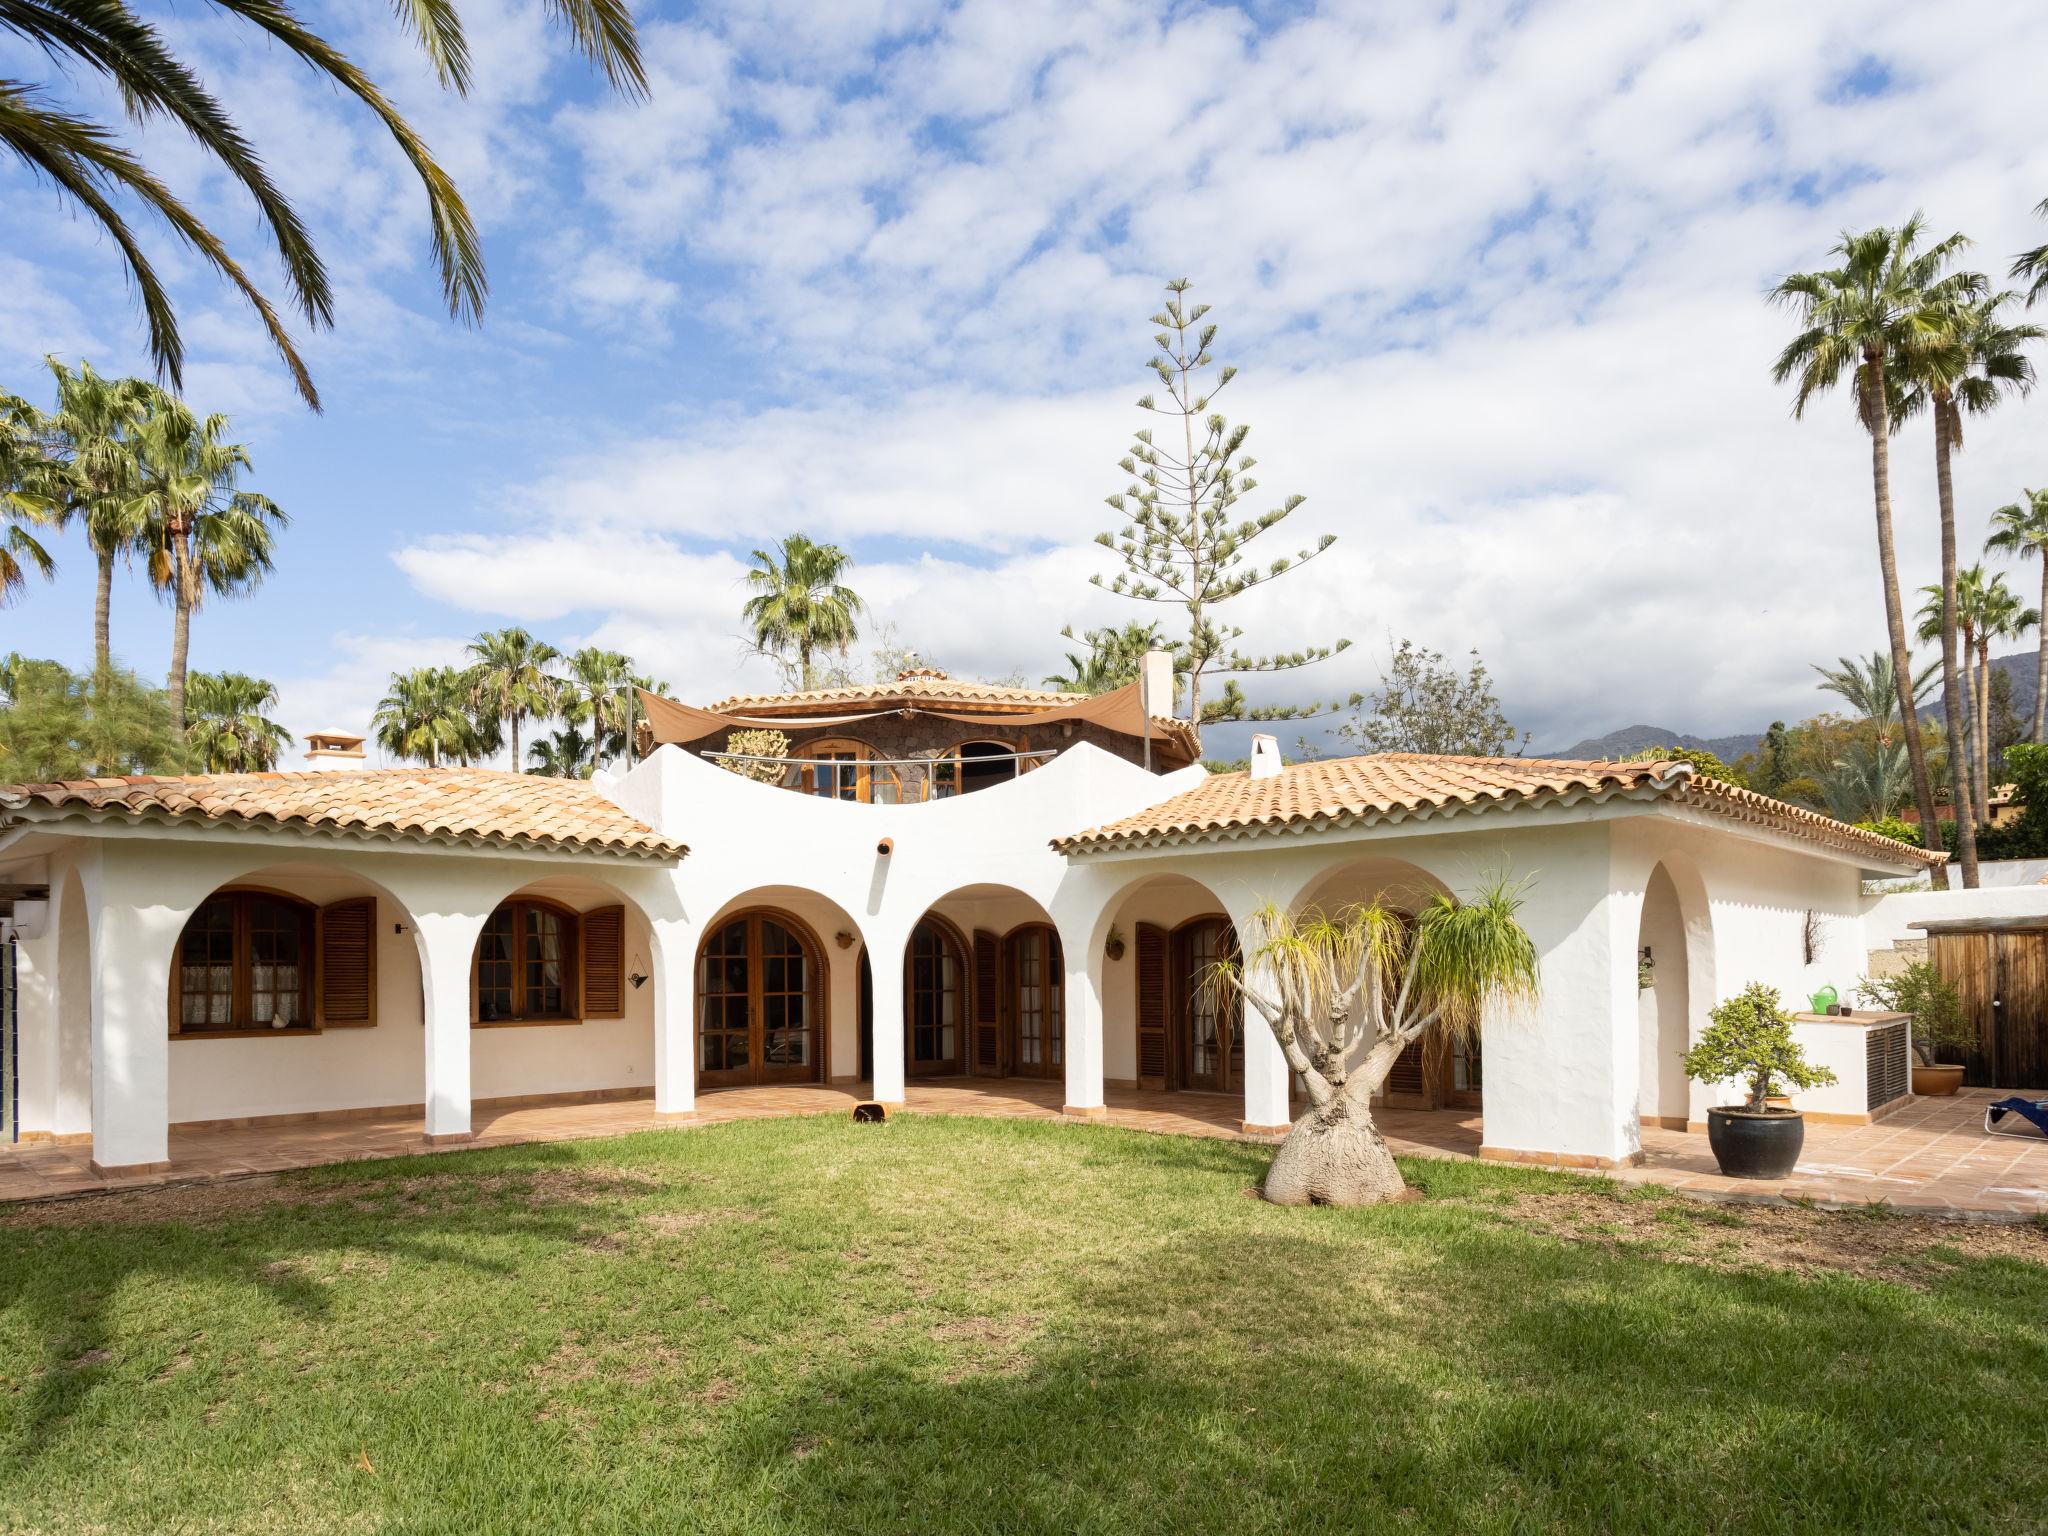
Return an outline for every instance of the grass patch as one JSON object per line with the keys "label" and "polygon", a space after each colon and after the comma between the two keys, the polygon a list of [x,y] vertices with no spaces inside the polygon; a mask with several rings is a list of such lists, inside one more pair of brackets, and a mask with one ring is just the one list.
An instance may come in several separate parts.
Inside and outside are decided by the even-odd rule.
{"label": "grass patch", "polygon": [[880,1128],[805,1118],[327,1168],[279,1179],[25,1209],[0,1218],[0,1530],[521,1531],[1356,1531],[2033,1529],[2048,1501],[2048,1232],[1789,1210],[1705,1207],[1652,1190],[1481,1163],[1403,1163],[1426,1199],[1371,1211],[1279,1210],[1247,1196],[1271,1155],[1265,1148],[1052,1124],[906,1116]]}

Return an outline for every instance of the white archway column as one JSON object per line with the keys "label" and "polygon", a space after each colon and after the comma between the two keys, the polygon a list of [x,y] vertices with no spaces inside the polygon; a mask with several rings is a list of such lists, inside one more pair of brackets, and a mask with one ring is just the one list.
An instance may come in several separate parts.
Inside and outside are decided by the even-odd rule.
{"label": "white archway column", "polygon": [[92,934],[91,1009],[91,1085],[92,1169],[102,1174],[130,1174],[169,1169],[169,1002],[172,958],[191,908],[154,905],[141,890],[125,890],[110,861],[101,883],[98,919]]}
{"label": "white archway column", "polygon": [[688,1118],[695,1116],[696,1011],[695,994],[699,934],[691,924],[669,920],[650,923],[655,951],[655,1035],[654,1064],[656,1114],[663,1117]]}
{"label": "white archway column", "polygon": [[872,1092],[874,1100],[892,1110],[903,1108],[905,1100],[904,979],[907,932],[889,931],[871,935],[868,945],[872,990]]}
{"label": "white archway column", "polygon": [[1089,942],[1090,929],[1082,926],[1078,940],[1062,929],[1061,946],[1064,964],[1062,997],[1065,1086],[1063,1112],[1069,1115],[1098,1118],[1106,1113],[1104,1094],[1104,1012],[1101,983],[1101,955]]}
{"label": "white archway column", "polygon": [[424,1067],[425,1135],[430,1145],[468,1141],[472,1135],[470,984],[472,957],[482,923],[475,916],[459,913],[416,913],[415,923],[421,962],[425,1035]]}
{"label": "white archway column", "polygon": [[[1242,1128],[1247,1134],[1283,1134],[1292,1128],[1289,1094],[1291,1074],[1283,1052],[1270,1027],[1258,1013],[1247,1006],[1241,1026],[1244,1037],[1244,1100]],[[1278,991],[1265,967],[1254,962],[1247,978],[1253,989],[1270,998]]]}

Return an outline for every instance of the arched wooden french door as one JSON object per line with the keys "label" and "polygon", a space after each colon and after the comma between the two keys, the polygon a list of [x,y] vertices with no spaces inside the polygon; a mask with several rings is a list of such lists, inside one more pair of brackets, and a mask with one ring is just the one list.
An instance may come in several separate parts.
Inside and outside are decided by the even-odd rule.
{"label": "arched wooden french door", "polygon": [[1054,1078],[1064,1076],[1064,961],[1057,932],[1048,924],[1030,924],[1013,931],[1004,941],[1004,953],[1011,1071],[1018,1076]]}
{"label": "arched wooden french door", "polygon": [[705,1087],[808,1082],[820,1079],[826,1044],[826,975],[821,949],[807,927],[787,914],[764,909],[739,913],[725,920],[704,939],[698,962],[698,1082]]}
{"label": "arched wooden french door", "polygon": [[1232,924],[1222,915],[1204,915],[1170,930],[1144,922],[1137,925],[1137,1022],[1139,1079],[1141,1086],[1225,1093],[1236,1091],[1243,1083],[1244,1051],[1241,1002],[1213,983],[1215,965],[1237,956],[1237,938]]}
{"label": "arched wooden french door", "polygon": [[914,929],[905,957],[904,1012],[904,1060],[907,1077],[954,1075],[964,1070],[968,973],[964,942],[950,924],[929,915]]}

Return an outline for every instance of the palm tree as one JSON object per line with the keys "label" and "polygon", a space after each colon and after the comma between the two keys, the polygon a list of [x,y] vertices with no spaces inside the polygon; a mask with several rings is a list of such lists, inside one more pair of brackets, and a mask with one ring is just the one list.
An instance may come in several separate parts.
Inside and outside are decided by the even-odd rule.
{"label": "palm tree", "polygon": [[1062,693],[1101,694],[1127,685],[1137,678],[1143,655],[1162,646],[1158,622],[1128,622],[1119,629],[1088,630],[1076,637],[1071,626],[1062,630],[1063,638],[1080,641],[1088,646],[1087,656],[1067,653],[1068,673],[1047,675],[1043,680],[1046,686]]}
{"label": "palm tree", "polygon": [[556,649],[518,626],[480,633],[468,646],[473,684],[472,706],[483,720],[509,724],[512,765],[516,772],[520,764],[520,724],[527,717],[552,715],[559,706],[561,681],[550,669],[561,657]]}
{"label": "palm tree", "polygon": [[[1975,657],[1976,635],[1983,619],[1986,572],[1980,563],[1957,572],[1952,609],[1958,634],[1960,713],[1955,726],[1947,732],[1951,782],[1960,844],[1963,824],[1977,822],[1974,769],[1977,703]],[[1923,603],[1919,613],[1918,638],[1924,642],[1939,640],[1950,609],[1940,584],[1930,584],[1921,588]]]}
{"label": "palm tree", "polygon": [[1995,640],[2014,640],[2041,623],[2041,611],[2028,606],[2009,588],[2002,574],[1992,578],[1985,588],[1982,615],[1978,632],[1979,662],[1977,671],[1978,791],[1980,815],[1987,819],[1991,779],[1991,743],[1989,717],[1990,649]]}
{"label": "palm tree", "polygon": [[[2041,611],[2048,614],[2048,490],[2023,490],[2023,501],[2002,506],[1991,515],[1992,532],[1985,545],[1987,552],[2007,554],[2021,559],[2040,558],[2042,567]],[[2036,683],[2030,738],[2038,744],[2048,739],[2044,732],[2044,707],[2048,707],[2048,626],[2040,626]]]}
{"label": "palm tree", "polygon": [[392,675],[386,696],[380,702],[372,721],[380,747],[395,757],[422,762],[439,769],[446,756],[466,765],[478,754],[477,730],[469,712],[470,682],[465,670],[443,666],[418,668]]}
{"label": "palm tree", "polygon": [[606,753],[617,754],[629,732],[633,716],[633,676],[631,660],[620,653],[587,646],[568,657],[563,687],[563,717],[569,724],[590,726],[590,765],[593,773]]}
{"label": "palm tree", "polygon": [[228,597],[254,588],[273,567],[274,531],[288,524],[288,516],[264,495],[234,489],[238,478],[252,466],[243,445],[222,441],[229,419],[219,412],[200,419],[177,397],[152,389],[149,415],[137,433],[138,488],[129,508],[143,526],[151,583],[170,598],[175,612],[169,684],[170,706],[175,730],[186,728],[185,698],[191,617],[209,593]]}
{"label": "palm tree", "polygon": [[6,606],[26,583],[26,569],[31,566],[47,579],[54,575],[55,561],[28,528],[54,523],[58,504],[54,492],[58,468],[44,447],[45,426],[40,412],[22,397],[0,393],[0,607]]}
{"label": "palm tree", "polygon": [[[2048,243],[2022,253],[2016,258],[2008,274],[2016,279],[2031,279],[2025,298],[2025,302],[2031,307],[2044,293],[2048,293]],[[2048,200],[2044,200],[2033,210],[2037,216],[2048,217]]]}
{"label": "palm tree", "polygon": [[1931,781],[1909,682],[1911,671],[1893,535],[1889,474],[1891,411],[1898,382],[1891,377],[1894,366],[1906,358],[1929,313],[1969,298],[1967,279],[1943,275],[1943,269],[1966,242],[1955,234],[1922,251],[1923,224],[1918,214],[1896,230],[1882,227],[1843,236],[1830,253],[1842,259],[1836,268],[1789,275],[1774,289],[1774,298],[1798,311],[1801,329],[1776,360],[1772,373],[1777,382],[1796,380],[1794,418],[1802,418],[1809,401],[1849,377],[1858,421],[1870,438],[1873,499],[1884,602],[1904,734],[1922,825],[1937,828]]}
{"label": "palm tree", "polygon": [[[1904,744],[1875,743],[1851,743],[1844,757],[1835,760],[1832,766],[1819,780],[1823,808],[1834,819],[1850,823],[1879,820],[1892,816],[1907,800],[1911,791],[1910,764]],[[1931,837],[1927,846],[1937,846]]]}
{"label": "palm tree", "polygon": [[219,773],[266,772],[274,768],[283,749],[294,742],[291,733],[267,715],[278,703],[278,692],[272,683],[235,672],[213,673],[197,672],[190,674],[187,703],[190,720],[185,732],[203,771]]}
{"label": "palm tree", "polygon": [[111,665],[110,608],[115,561],[133,551],[143,531],[130,505],[138,475],[134,437],[149,409],[150,387],[138,379],[104,379],[82,360],[75,373],[52,356],[45,359],[56,383],[56,409],[43,419],[47,443],[65,469],[57,483],[59,499],[54,518],[60,527],[76,518],[82,520],[88,544],[97,562],[95,613],[95,670],[106,671]]}
{"label": "palm tree", "polygon": [[[1963,413],[1981,414],[1995,407],[2008,391],[2027,392],[2033,381],[2033,369],[2022,348],[2045,334],[2038,326],[2005,324],[2000,313],[2017,298],[2009,292],[1982,296],[1989,285],[1981,274],[1957,274],[1954,283],[1976,295],[1971,301],[1931,307],[1908,344],[1897,377],[1909,387],[1897,415],[1902,419],[1928,407],[1933,418],[1936,480],[1941,526],[1944,591],[1953,595],[1957,567],[1952,455],[1964,447]],[[1951,734],[1961,726],[1962,712],[1956,657],[1955,603],[1952,595],[1945,599],[1942,642],[1945,717]],[[1958,844],[1965,888],[1978,885],[1974,816],[1958,813]]]}
{"label": "palm tree", "polygon": [[592,744],[574,726],[564,726],[551,735],[531,744],[528,754],[531,765],[525,771],[531,775],[575,779],[588,778],[592,765],[585,760],[590,757]]}
{"label": "palm tree", "polygon": [[[0,27],[49,60],[52,83],[84,77],[111,82],[137,122],[158,117],[178,124],[251,195],[281,258],[293,302],[313,328],[331,326],[333,298],[325,266],[298,214],[269,177],[253,145],[161,33],[126,6],[101,0],[8,0],[0,6]],[[142,304],[156,367],[174,388],[181,382],[182,346],[172,301],[114,200],[124,192],[155,214],[251,304],[306,402],[318,409],[317,394],[281,318],[219,238],[103,123],[57,104],[45,86],[0,78],[0,140],[32,174],[48,181],[105,233],[120,253]],[[214,8],[247,22],[377,116],[423,184],[445,300],[456,318],[472,324],[481,316],[487,286],[477,232],[458,189],[410,124],[358,66],[276,0],[213,0]],[[647,93],[634,27],[624,0],[548,0],[548,8],[615,88],[634,98]],[[427,55],[443,87],[466,96],[471,82],[470,53],[453,0],[400,0],[397,12]]]}
{"label": "palm tree", "polygon": [[795,684],[805,690],[815,686],[814,654],[822,649],[844,653],[858,638],[857,618],[865,611],[863,602],[842,580],[853,563],[850,556],[835,545],[819,545],[800,533],[781,539],[774,552],[753,550],[756,567],[745,578],[753,594],[742,608],[757,651],[776,657],[787,670],[789,653],[796,653]]}
{"label": "palm tree", "polygon": [[[1832,669],[1814,664],[1814,669],[1824,678],[1819,688],[1842,697],[1856,713],[1874,724],[1880,741],[1889,744],[1899,724],[1898,695],[1890,654],[1876,650],[1865,662],[1847,656],[1838,658],[1839,667]],[[1923,700],[1934,684],[1940,663],[1931,663],[1913,679],[1912,696],[1916,703]]]}

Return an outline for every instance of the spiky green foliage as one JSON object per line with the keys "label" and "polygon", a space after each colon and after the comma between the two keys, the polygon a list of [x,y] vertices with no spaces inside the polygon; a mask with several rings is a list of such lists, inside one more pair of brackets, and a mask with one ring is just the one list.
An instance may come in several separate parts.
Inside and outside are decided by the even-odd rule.
{"label": "spiky green foliage", "polygon": [[[52,85],[82,76],[113,83],[133,121],[175,123],[248,192],[276,248],[294,306],[316,330],[333,324],[333,294],[325,266],[302,220],[269,176],[248,137],[161,32],[121,0],[0,0],[0,31],[13,33],[49,62]],[[183,347],[174,306],[120,206],[125,198],[153,213],[250,303],[303,398],[317,410],[318,395],[283,318],[211,229],[116,138],[113,128],[61,105],[46,85],[0,77],[0,144],[85,213],[116,245],[140,300],[157,369],[175,388],[181,381]],[[426,191],[433,248],[450,312],[468,323],[480,318],[487,289],[479,237],[459,191],[415,130],[370,77],[329,41],[304,25],[283,0],[210,0],[215,9],[251,25],[379,119]],[[644,96],[646,83],[631,17],[622,0],[549,0],[547,8],[617,90]],[[445,88],[466,95],[471,81],[468,47],[454,0],[396,0],[397,14],[426,52]]]}
{"label": "spiky green foliage", "polygon": [[1536,947],[1518,920],[1526,889],[1503,873],[1484,878],[1463,900],[1443,892],[1383,892],[1372,900],[1329,912],[1314,908],[1296,915],[1270,905],[1256,913],[1243,957],[1216,962],[1206,984],[1237,996],[1267,1023],[1317,1106],[1348,1093],[1362,1111],[1404,1048],[1434,1025],[1456,1036],[1473,1034],[1489,1010],[1506,1017],[1534,1003],[1541,985]]}
{"label": "spiky green foliage", "polygon": [[1786,276],[1773,291],[1773,300],[1797,313],[1799,330],[1774,362],[1773,378],[1795,384],[1794,415],[1800,418],[1814,399],[1848,380],[1856,417],[1870,438],[1872,492],[1882,590],[1900,714],[1920,815],[1931,826],[1936,817],[1932,780],[1909,687],[1911,670],[1892,523],[1889,447],[1895,411],[1911,387],[1930,334],[1951,322],[1958,308],[1982,297],[1985,282],[1980,274],[1949,272],[1950,264],[1969,242],[1958,233],[1923,248],[1924,223],[1917,214],[1902,225],[1844,234],[1830,254],[1840,259],[1835,267]]}
{"label": "spiky green foliage", "polygon": [[564,726],[548,736],[531,744],[528,750],[529,765],[525,770],[528,774],[571,779],[588,778],[592,771],[592,743],[573,726]]}
{"label": "spiky green foliage", "polygon": [[771,728],[735,730],[728,735],[724,751],[734,756],[714,759],[719,767],[757,782],[769,784],[778,783],[788,771],[780,761],[755,760],[785,758],[789,750],[789,739],[785,733]]}
{"label": "spiky green foliage", "polygon": [[466,670],[443,666],[419,668],[392,675],[386,696],[380,702],[371,722],[379,745],[392,756],[437,767],[452,764],[468,765],[487,749],[470,711],[471,683]]}
{"label": "spiky green foliage", "polygon": [[188,755],[171,728],[167,696],[117,666],[75,675],[57,662],[10,655],[0,666],[0,689],[7,701],[0,709],[0,782],[33,782],[142,773],[184,772]]}
{"label": "spiky green foliage", "polygon": [[1760,982],[1751,982],[1741,993],[1710,1010],[1710,1024],[1683,1059],[1687,1076],[1710,1085],[1738,1079],[1748,1086],[1748,1108],[1760,1110],[1786,1086],[1805,1089],[1835,1083],[1833,1070],[1809,1063],[1791,1035],[1791,1015],[1782,1008],[1778,991]]}
{"label": "spiky green foliage", "polygon": [[47,429],[37,408],[18,396],[0,393],[0,608],[17,599],[31,570],[49,580],[55,573],[55,560],[31,530],[56,525],[58,502],[54,486],[61,469],[44,445]]}
{"label": "spiky green foliage", "polygon": [[182,733],[188,721],[185,700],[191,620],[209,596],[233,597],[254,589],[274,566],[275,534],[289,523],[288,515],[265,495],[238,489],[240,477],[253,466],[244,446],[226,440],[228,417],[217,412],[201,418],[179,398],[151,387],[147,415],[135,434],[137,484],[127,514],[139,527],[149,580],[174,609],[169,695],[174,729]]}
{"label": "spiky green foliage", "polygon": [[[1145,653],[1163,647],[1158,622],[1130,622],[1120,627],[1089,630],[1077,635],[1071,625],[1061,629],[1062,637],[1085,644],[1086,654],[1067,653],[1068,672],[1046,676],[1042,681],[1048,687],[1060,692],[1093,695],[1114,691],[1136,681]],[[1172,709],[1172,701],[1153,701],[1155,713],[1167,713]]]}
{"label": "spiky green foliage", "polygon": [[470,672],[472,689],[471,706],[486,734],[500,724],[509,729],[511,761],[516,770],[520,765],[520,726],[526,718],[552,716],[561,705],[562,681],[555,670],[561,659],[556,647],[536,639],[523,628],[511,627],[479,633],[467,648],[473,663]]}
{"label": "spiky green foliage", "polygon": [[801,533],[787,535],[771,550],[753,550],[754,567],[745,576],[750,595],[742,609],[757,651],[776,660],[788,685],[807,690],[820,685],[816,658],[829,651],[843,657],[859,636],[858,622],[866,606],[844,580],[853,563],[851,556],[836,545],[817,543]]}
{"label": "spiky green foliage", "polygon": [[1686,748],[1671,744],[1645,748],[1626,757],[1623,761],[1640,762],[1678,761],[1687,763],[1693,770],[1696,777],[1713,779],[1747,788],[1745,776],[1713,753],[1702,748]]}
{"label": "spiky green foliage", "polygon": [[[1179,606],[1188,614],[1189,635],[1175,646],[1177,673],[1188,678],[1188,719],[1195,724],[1248,718],[1241,691],[1205,705],[1203,684],[1206,675],[1279,672],[1319,662],[1350,645],[1348,639],[1284,654],[1250,655],[1237,648],[1243,629],[1216,621],[1212,611],[1266,581],[1282,576],[1332,547],[1337,536],[1325,533],[1312,545],[1261,565],[1246,565],[1247,550],[1258,538],[1281,524],[1305,499],[1297,494],[1247,517],[1237,504],[1258,487],[1250,472],[1257,462],[1243,452],[1250,428],[1209,410],[1212,402],[1238,371],[1226,365],[1211,377],[1217,324],[1204,322],[1211,306],[1185,302],[1189,279],[1168,282],[1165,306],[1150,319],[1156,351],[1147,364],[1166,392],[1166,406],[1150,394],[1137,401],[1139,409],[1163,418],[1161,429],[1140,429],[1119,468],[1130,478],[1125,489],[1105,500],[1126,521],[1120,530],[1098,533],[1096,542],[1114,553],[1123,568],[1110,580],[1092,576],[1094,584],[1135,601]],[[1258,719],[1299,718],[1317,712],[1315,707],[1267,706]]]}
{"label": "spiky green foliage", "polygon": [[281,754],[295,740],[290,732],[269,716],[278,704],[278,692],[271,682],[236,672],[193,672],[188,680],[186,737],[198,771],[222,773],[263,772],[274,769]]}
{"label": "spiky green foliage", "polygon": [[[1987,551],[2006,554],[2022,560],[2037,559],[2041,564],[2040,611],[2048,615],[2048,490],[2025,489],[2021,500],[1998,508],[1991,517],[1991,532],[1985,546]],[[2048,686],[2036,686],[2030,738],[2036,744],[2048,739]],[[2048,625],[2040,626],[2038,636],[2037,677],[2048,678]]]}
{"label": "spiky green foliage", "polygon": [[[2011,277],[2030,281],[2024,301],[2030,306],[2048,291],[2048,243],[2022,253],[2016,258],[2009,272]],[[2037,216],[2048,217],[2048,199],[2044,199],[2034,210]]]}
{"label": "spiky green foliage", "polygon": [[[1891,655],[1879,649],[1866,658],[1841,656],[1835,668],[1812,664],[1821,677],[1820,690],[1840,696],[1860,716],[1870,721],[1877,728],[1880,739],[1888,742],[1896,736],[1899,724],[1898,691]],[[1937,683],[1941,665],[1937,660],[1922,668],[1912,679],[1912,695],[1916,703],[1925,699]],[[1940,626],[1939,588],[1930,588],[1935,594],[1934,627]],[[1926,610],[1923,606],[1921,639],[1936,638],[1927,632]]]}
{"label": "spiky green foliage", "polygon": [[561,712],[566,723],[588,729],[591,755],[590,768],[593,772],[606,757],[617,757],[630,750],[630,734],[637,710],[633,664],[624,654],[597,647],[584,647],[568,657],[564,665]]}
{"label": "spiky green foliage", "polygon": [[150,386],[142,380],[104,378],[82,359],[75,371],[52,356],[45,359],[57,389],[54,409],[40,419],[45,447],[59,467],[53,485],[55,520],[60,527],[79,520],[96,563],[95,632],[95,669],[111,666],[111,599],[115,564],[134,554],[144,530],[132,504],[140,472],[136,456],[136,435],[149,410]]}

